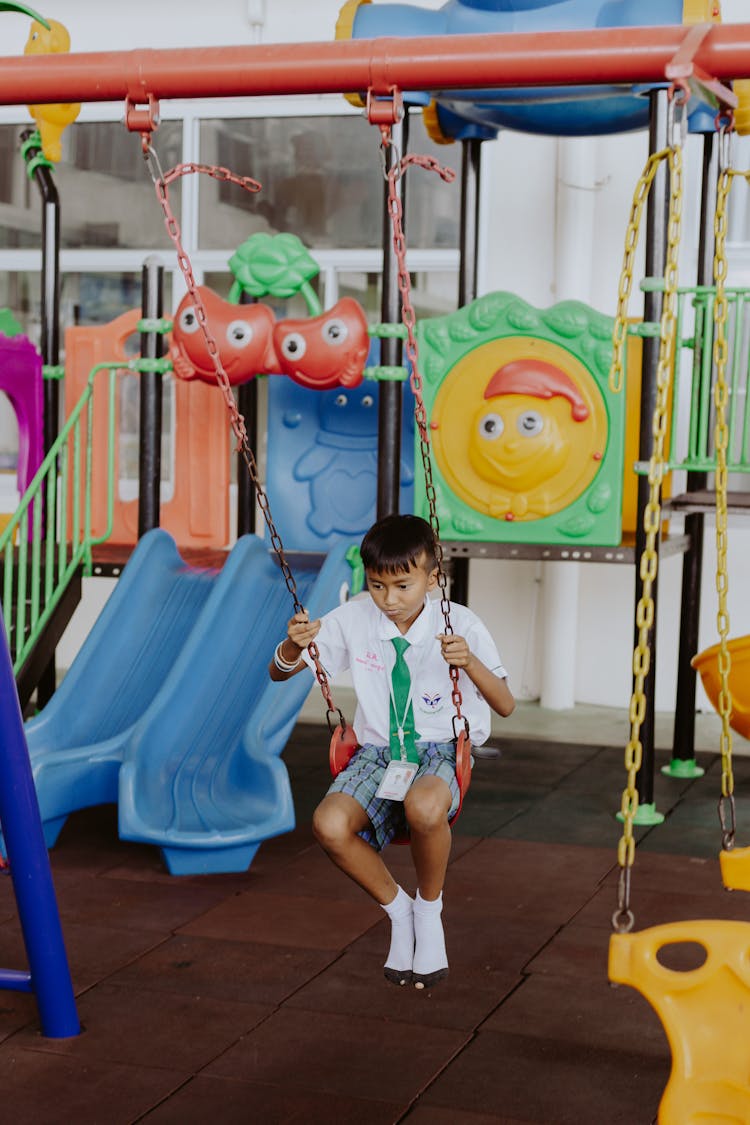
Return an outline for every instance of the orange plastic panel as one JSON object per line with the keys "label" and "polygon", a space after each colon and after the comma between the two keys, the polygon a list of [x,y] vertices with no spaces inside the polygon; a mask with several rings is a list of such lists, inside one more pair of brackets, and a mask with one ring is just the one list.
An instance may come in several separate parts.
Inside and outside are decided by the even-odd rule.
{"label": "orange plastic panel", "polygon": [[[728,647],[731,662],[728,683],[732,706],[730,717],[730,724],[734,731],[750,740],[750,634],[729,640]],[[718,663],[719,643],[694,656],[690,664],[700,673],[704,688],[713,706],[718,710],[720,683]]]}
{"label": "orange plastic panel", "polygon": [[[616,934],[611,937],[609,953],[609,977],[612,982],[631,985],[644,995],[660,1017],[672,1049],[672,1070],[659,1107],[658,1125],[746,1125],[750,1120],[750,1037],[748,1033],[748,1014],[750,1010],[750,923],[715,920],[703,920],[665,924],[633,934]],[[685,972],[664,967],[656,958],[661,948],[677,943],[696,943],[704,947],[707,960],[699,967]]]}
{"label": "orange plastic panel", "polygon": [[[223,397],[218,389],[196,381],[189,383],[174,379],[175,427],[174,494],[161,504],[161,526],[172,534],[179,546],[224,547],[229,539],[230,431]],[[141,313],[132,309],[107,325],[68,328],[65,335],[66,362],[65,386],[66,412],[70,411],[82,394],[92,367],[97,363],[127,359],[124,342],[135,333]],[[94,459],[92,528],[94,535],[103,534],[106,528],[106,459],[107,409],[106,394],[95,395],[93,455]],[[129,544],[137,540],[138,516],[138,499],[121,499],[116,483],[114,525],[110,542]],[[120,402],[118,396],[115,461],[116,479],[120,462]]]}

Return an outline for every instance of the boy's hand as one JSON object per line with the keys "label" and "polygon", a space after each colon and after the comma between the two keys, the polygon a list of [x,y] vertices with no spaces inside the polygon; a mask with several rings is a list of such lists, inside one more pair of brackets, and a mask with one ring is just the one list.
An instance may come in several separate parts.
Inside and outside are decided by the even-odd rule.
{"label": "boy's hand", "polygon": [[440,642],[442,655],[446,662],[460,668],[466,668],[472,659],[472,653],[464,637],[454,634],[438,634],[437,638]]}
{"label": "boy's hand", "polygon": [[301,651],[307,647],[319,632],[321,625],[320,618],[310,623],[307,611],[303,610],[292,617],[288,622],[287,631],[288,639]]}

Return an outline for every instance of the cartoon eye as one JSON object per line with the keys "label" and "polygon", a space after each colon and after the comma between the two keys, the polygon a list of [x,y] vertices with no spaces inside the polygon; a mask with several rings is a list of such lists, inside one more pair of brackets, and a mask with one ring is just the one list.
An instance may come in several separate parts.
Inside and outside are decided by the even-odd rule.
{"label": "cartoon eye", "polygon": [[321,329],[321,334],[324,342],[331,344],[338,345],[344,342],[347,338],[349,334],[349,330],[345,322],[340,319],[332,319],[325,322]]}
{"label": "cartoon eye", "polygon": [[235,320],[230,323],[226,330],[226,337],[229,344],[233,347],[239,349],[247,347],[253,338],[253,329],[247,322],[240,320]]}
{"label": "cartoon eye", "polygon": [[361,401],[361,405],[366,408],[370,408],[374,404],[374,400],[373,396],[369,395],[364,395]]}
{"label": "cartoon eye", "polygon": [[199,321],[195,309],[191,306],[187,306],[180,315],[179,322],[179,326],[184,334],[191,334],[197,332],[200,327]]}
{"label": "cartoon eye", "polygon": [[523,436],[535,436],[543,430],[544,426],[544,420],[542,415],[536,411],[525,411],[518,419],[516,425],[518,432]]}
{"label": "cartoon eye", "polygon": [[306,342],[303,336],[299,333],[291,333],[285,336],[281,344],[281,353],[288,359],[293,359],[297,360],[303,357],[306,351]]}
{"label": "cartoon eye", "polygon": [[491,413],[483,416],[479,423],[479,432],[480,436],[488,440],[495,440],[501,436],[504,430],[504,423],[502,418],[499,414]]}
{"label": "cartoon eye", "polygon": [[347,406],[348,398],[344,393],[337,395],[334,401],[335,405],[342,407]]}

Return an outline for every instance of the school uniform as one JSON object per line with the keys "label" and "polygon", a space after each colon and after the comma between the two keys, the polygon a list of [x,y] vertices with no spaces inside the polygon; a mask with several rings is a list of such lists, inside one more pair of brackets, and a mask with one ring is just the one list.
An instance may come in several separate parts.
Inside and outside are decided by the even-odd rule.
{"label": "school uniform", "polygon": [[[361,748],[346,768],[334,780],[328,792],[344,792],[354,797],[367,812],[373,829],[360,834],[379,850],[406,829],[402,803],[374,797],[391,756],[390,739],[391,674],[397,656],[391,639],[403,637],[410,643],[404,655],[411,676],[413,717],[420,763],[416,778],[426,773],[440,776],[448,783],[452,795],[451,816],[458,807],[459,793],[455,767],[453,684],[436,635],[445,632],[445,622],[439,599],[425,598],[425,607],[404,635],[367,594],[342,604],[322,618],[320,631],[315,639],[322,666],[330,680],[349,669],[358,703],[352,724]],[[463,605],[450,603],[450,621],[454,632],[465,638],[473,654],[499,678],[508,677],[491,635],[476,614]],[[459,668],[458,686],[462,696],[461,712],[468,720],[472,744],[479,747],[490,736],[491,709],[466,673]],[[301,656],[311,668],[315,667],[307,650]]]}

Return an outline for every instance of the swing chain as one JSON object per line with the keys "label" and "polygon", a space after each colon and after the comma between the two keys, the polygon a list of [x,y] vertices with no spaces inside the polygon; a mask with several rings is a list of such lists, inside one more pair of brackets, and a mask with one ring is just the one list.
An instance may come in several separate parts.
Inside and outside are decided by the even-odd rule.
{"label": "swing chain", "polygon": [[[622,796],[621,807],[623,833],[618,846],[618,860],[621,869],[618,911],[612,918],[615,929],[623,926],[629,915],[630,878],[625,873],[633,866],[635,851],[633,824],[639,803],[637,776],[642,764],[642,745],[640,733],[646,714],[645,682],[651,665],[651,633],[654,623],[654,589],[658,566],[657,540],[661,522],[661,489],[665,464],[665,445],[669,399],[674,362],[678,275],[678,265],[682,204],[682,152],[677,145],[650,157],[635,193],[641,212],[645,188],[650,187],[659,164],[666,158],[669,172],[669,207],[663,300],[660,322],[660,341],[656,375],[656,401],[652,425],[653,444],[648,473],[649,497],[643,515],[645,545],[640,562],[641,593],[636,612],[638,635],[633,657],[634,686],[629,709],[630,736],[625,749],[627,784]],[[630,261],[634,252],[633,229],[637,237],[638,226],[631,221],[627,236],[628,245],[632,247]]]}
{"label": "swing chain", "polygon": [[[440,164],[433,156],[409,154],[400,158],[391,138],[390,130],[381,129],[382,137],[381,148],[388,187],[387,209],[392,223],[394,252],[398,269],[398,286],[401,297],[401,316],[407,335],[404,347],[410,371],[410,384],[415,400],[415,422],[417,426],[430,524],[434,534],[441,608],[446,636],[454,633],[450,618],[450,603],[447,593],[447,578],[444,567],[444,553],[440,537],[436,490],[433,479],[427,412],[422,393],[423,384],[419,368],[418,346],[416,336],[416,315],[411,299],[411,280],[406,261],[406,244],[403,226],[403,209],[397,185],[410,164],[436,173],[448,184],[455,180],[455,171]],[[459,685],[459,668],[449,665],[452,688],[452,698],[458,723],[463,721],[468,734],[468,724],[461,710],[463,700]],[[391,158],[389,168],[389,150]]]}
{"label": "swing chain", "polygon": [[[299,599],[295,579],[285,555],[282,541],[272,517],[269,500],[261,479],[256,460],[249,441],[244,419],[237,406],[230,382],[222,364],[218,346],[209,326],[206,310],[195,280],[190,258],[182,243],[180,224],[173,212],[169,198],[168,185],[185,174],[203,173],[223,182],[231,182],[250,192],[261,191],[261,185],[250,177],[238,176],[223,167],[193,163],[180,164],[164,174],[157,154],[150,142],[150,133],[142,133],[143,153],[164,218],[167,232],[175,247],[177,258],[214,370],[217,382],[223,394],[230,418],[231,427],[237,439],[237,452],[241,455],[256,491],[256,499],[269,533],[271,545],[276,555],[287,588],[292,598],[295,613],[303,612],[304,608]],[[335,710],[326,674],[321,664],[317,646],[314,641],[307,646],[314,663],[316,677],[321,687],[329,713]]]}
{"label": "swing chain", "polygon": [[[728,196],[735,173],[729,165],[729,144],[732,127],[731,123],[720,130],[720,167],[714,228],[715,245],[714,264],[715,299],[714,308],[714,360],[716,379],[714,390],[716,467],[715,474],[716,509],[716,541],[717,561],[716,586],[718,597],[717,623],[719,638],[718,667],[720,684],[717,709],[721,719],[720,743],[722,767],[722,796],[719,803],[719,814],[722,831],[723,849],[730,850],[734,843],[735,824],[733,790],[732,743],[730,720],[732,707],[729,683],[731,656],[728,646],[729,628],[727,546],[727,456],[729,433],[726,416],[729,399],[727,376],[728,349],[727,328],[729,305],[725,290],[727,273],[726,245]],[[724,806],[727,801],[731,808],[730,829],[727,828]],[[744,178],[750,181],[750,173],[744,173]]]}
{"label": "swing chain", "polygon": [[[609,388],[614,393],[618,393],[623,389],[626,366],[627,314],[629,299],[632,291],[634,267],[643,213],[653,182],[662,162],[666,160],[672,169],[672,154],[681,150],[680,142],[684,140],[687,119],[683,101],[676,95],[673,86],[668,108],[668,147],[650,155],[635,190],[625,238],[625,248],[622,268],[618,288],[618,300],[613,333],[613,358],[609,376]],[[682,191],[680,167],[678,174],[680,192]]]}

